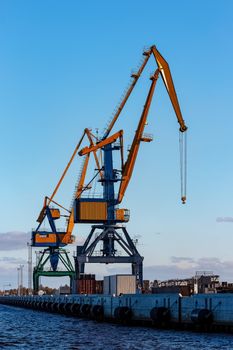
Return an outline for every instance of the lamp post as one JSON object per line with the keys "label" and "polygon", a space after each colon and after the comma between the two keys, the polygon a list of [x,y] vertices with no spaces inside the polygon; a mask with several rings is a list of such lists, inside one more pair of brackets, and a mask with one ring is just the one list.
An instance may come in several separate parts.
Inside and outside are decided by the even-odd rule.
{"label": "lamp post", "polygon": [[28,249],[28,294],[31,295],[32,295],[32,247],[30,243],[29,242],[27,243]]}
{"label": "lamp post", "polygon": [[17,267],[18,275],[18,295],[21,296],[23,292],[23,269],[24,265],[19,265],[18,269]]}
{"label": "lamp post", "polygon": [[19,278],[17,278],[18,292],[18,296],[20,296],[20,269],[18,266],[17,271],[17,277]]}

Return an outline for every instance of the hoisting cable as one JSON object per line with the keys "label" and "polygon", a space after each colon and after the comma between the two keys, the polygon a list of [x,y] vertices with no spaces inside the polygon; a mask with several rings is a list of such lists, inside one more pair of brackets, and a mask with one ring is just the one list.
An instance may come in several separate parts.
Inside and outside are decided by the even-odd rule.
{"label": "hoisting cable", "polygon": [[[102,167],[102,151],[100,148],[99,153],[98,161],[100,166],[100,169],[95,169],[97,170],[95,171],[98,171],[100,175],[100,181],[102,177],[101,178]],[[97,176],[94,181],[94,185],[93,192],[94,196],[96,194],[96,190],[97,182],[98,181],[97,178]],[[100,170],[101,170],[101,172],[99,171]]]}
{"label": "hoisting cable", "polygon": [[97,172],[89,182],[88,182],[86,186],[84,186],[80,194],[80,198],[81,196],[81,195],[87,188],[88,190],[88,188],[90,185],[99,174],[101,170],[101,169],[97,171]]}
{"label": "hoisting cable", "polygon": [[185,132],[180,131],[179,135],[179,139],[180,157],[180,167],[181,187],[181,199],[183,204],[187,203],[186,202],[186,196],[187,176],[187,131]]}

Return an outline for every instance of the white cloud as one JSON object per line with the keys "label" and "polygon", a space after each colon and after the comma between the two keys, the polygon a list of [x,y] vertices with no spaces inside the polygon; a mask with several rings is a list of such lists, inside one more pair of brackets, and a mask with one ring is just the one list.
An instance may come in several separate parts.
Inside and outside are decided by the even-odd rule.
{"label": "white cloud", "polygon": [[175,264],[186,262],[187,263],[193,263],[195,262],[193,258],[187,257],[180,257],[172,256],[171,258],[171,262]]}
{"label": "white cloud", "polygon": [[220,223],[225,222],[233,222],[233,217],[219,217],[215,220]]}
{"label": "white cloud", "polygon": [[14,232],[0,233],[1,244],[0,245],[0,251],[5,251],[20,250],[26,248],[27,242],[29,242],[31,238],[30,233],[23,232],[13,231]]}
{"label": "white cloud", "polygon": [[8,264],[15,265],[23,264],[27,264],[27,261],[26,260],[19,257],[0,257],[0,262],[1,262],[8,265]]}
{"label": "white cloud", "polygon": [[212,257],[202,258],[196,259],[184,257],[176,257],[172,256],[170,264],[147,266],[144,267],[144,278],[153,280],[154,279],[164,280],[168,279],[177,278],[187,278],[191,277],[195,275],[196,271],[211,271],[215,274],[219,275],[221,280],[233,281],[233,261],[225,261],[218,259],[220,258]]}

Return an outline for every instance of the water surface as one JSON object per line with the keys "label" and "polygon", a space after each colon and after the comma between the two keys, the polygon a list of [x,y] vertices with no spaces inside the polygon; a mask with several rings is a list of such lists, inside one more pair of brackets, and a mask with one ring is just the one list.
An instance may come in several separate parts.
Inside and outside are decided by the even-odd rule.
{"label": "water surface", "polygon": [[177,350],[222,349],[233,350],[233,335],[227,334],[212,334],[188,332],[182,331],[158,330],[153,328],[135,327],[130,327],[106,323],[97,323],[94,321],[54,314],[0,305],[0,349],[36,349],[40,350],[44,349],[87,350],[85,349],[96,350],[153,350]]}

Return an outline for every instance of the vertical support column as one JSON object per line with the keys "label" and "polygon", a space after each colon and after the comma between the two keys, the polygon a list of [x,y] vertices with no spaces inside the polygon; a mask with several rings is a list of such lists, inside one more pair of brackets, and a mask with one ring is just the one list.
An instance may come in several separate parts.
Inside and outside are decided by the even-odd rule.
{"label": "vertical support column", "polygon": [[139,261],[135,263],[132,263],[132,275],[135,275],[137,281],[141,288],[143,285],[143,265],[142,261]]}
{"label": "vertical support column", "polygon": [[33,276],[33,289],[34,293],[37,293],[39,289],[39,275],[38,273],[34,273]]}
{"label": "vertical support column", "polygon": [[84,274],[85,270],[85,263],[80,263],[77,258],[76,256],[75,261],[75,278],[73,284],[73,289],[72,287],[73,294],[77,294],[78,292],[78,282],[79,284],[78,280],[80,279],[80,274]]}
{"label": "vertical support column", "polygon": [[104,189],[104,199],[107,201],[108,205],[108,221],[112,223],[112,221],[113,223],[115,218],[114,207],[115,202],[114,189],[114,184],[115,176],[113,168],[112,150],[112,146],[113,145],[109,144],[105,146],[104,147],[104,179],[103,183]]}

